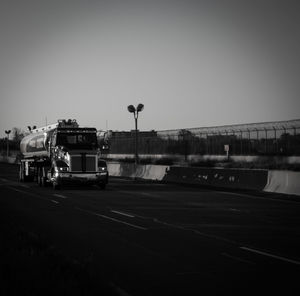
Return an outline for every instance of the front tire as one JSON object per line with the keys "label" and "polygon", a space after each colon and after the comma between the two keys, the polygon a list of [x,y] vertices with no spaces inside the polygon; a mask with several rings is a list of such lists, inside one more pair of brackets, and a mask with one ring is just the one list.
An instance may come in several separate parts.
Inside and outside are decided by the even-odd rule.
{"label": "front tire", "polygon": [[24,172],[21,164],[20,163],[19,170],[19,180],[20,182],[24,182]]}

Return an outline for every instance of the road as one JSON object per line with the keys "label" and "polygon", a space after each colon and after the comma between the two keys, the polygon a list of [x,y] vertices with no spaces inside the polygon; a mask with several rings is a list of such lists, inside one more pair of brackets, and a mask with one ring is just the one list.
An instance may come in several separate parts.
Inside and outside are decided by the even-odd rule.
{"label": "road", "polygon": [[300,202],[278,195],[241,192],[220,191],[169,184],[137,182],[131,180],[112,178],[106,190],[101,190],[95,187],[66,187],[56,192],[51,188],[42,188],[34,183],[18,183],[17,178],[17,166],[1,163],[0,168],[0,201],[1,211],[31,232],[43,237],[68,257],[81,262],[88,262],[90,271],[96,279],[108,281],[120,295],[251,295],[264,292],[269,295],[274,292],[281,292],[287,295],[299,294],[298,281],[300,273]]}

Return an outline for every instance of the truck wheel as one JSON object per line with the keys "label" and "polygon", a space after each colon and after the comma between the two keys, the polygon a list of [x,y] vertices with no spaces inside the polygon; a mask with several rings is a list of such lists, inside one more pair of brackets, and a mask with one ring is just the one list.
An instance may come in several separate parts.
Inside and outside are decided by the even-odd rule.
{"label": "truck wheel", "polygon": [[41,177],[41,186],[43,187],[47,187],[46,177]]}
{"label": "truck wheel", "polygon": [[41,181],[42,178],[41,173],[41,169],[38,169],[37,178],[37,182],[39,186],[42,186],[42,179]]}
{"label": "truck wheel", "polygon": [[44,177],[43,172],[43,168],[40,168],[38,171],[37,179],[38,183],[39,186],[42,187],[46,187],[47,183],[46,182],[46,177]]}
{"label": "truck wheel", "polygon": [[20,182],[24,182],[24,174],[21,164],[19,167],[19,180]]}

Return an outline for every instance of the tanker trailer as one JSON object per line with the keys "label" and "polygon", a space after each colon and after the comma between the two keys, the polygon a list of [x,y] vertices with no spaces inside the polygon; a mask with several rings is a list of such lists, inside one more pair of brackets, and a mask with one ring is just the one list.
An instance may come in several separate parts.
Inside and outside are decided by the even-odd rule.
{"label": "tanker trailer", "polygon": [[60,120],[55,124],[32,130],[30,134],[23,138],[20,144],[20,151],[22,155],[19,166],[19,177],[20,181],[32,181],[36,180],[40,186],[46,186],[51,183],[54,189],[58,189],[64,184],[78,183],[93,184],[99,185],[103,190],[108,182],[108,174],[106,162],[101,157],[97,142],[97,130],[94,128],[84,127],[80,128],[75,120]]}

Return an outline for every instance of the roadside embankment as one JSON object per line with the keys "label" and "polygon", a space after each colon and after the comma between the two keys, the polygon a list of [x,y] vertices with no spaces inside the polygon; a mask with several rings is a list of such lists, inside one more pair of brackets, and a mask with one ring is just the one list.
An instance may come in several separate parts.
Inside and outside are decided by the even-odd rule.
{"label": "roadside embankment", "polygon": [[185,184],[189,184],[222,188],[242,189],[260,191],[298,195],[300,195],[300,172],[264,170],[256,169],[235,169],[186,167],[176,166],[154,165],[137,165],[130,163],[122,163],[108,162],[108,169],[111,176],[127,177],[161,181]]}

